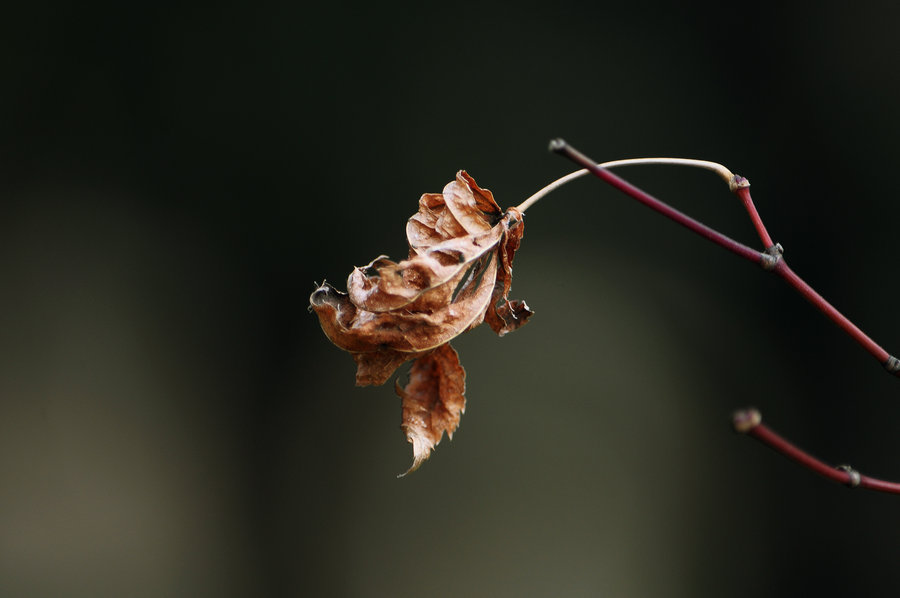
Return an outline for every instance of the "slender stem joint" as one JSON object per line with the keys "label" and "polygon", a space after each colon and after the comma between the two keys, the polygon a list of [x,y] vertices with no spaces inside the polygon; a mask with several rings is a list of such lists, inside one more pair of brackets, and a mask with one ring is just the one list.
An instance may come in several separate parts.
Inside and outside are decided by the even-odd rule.
{"label": "slender stem joint", "polygon": [[848,475],[848,480],[846,481],[846,485],[851,488],[855,488],[860,486],[861,482],[861,474],[849,465],[844,464],[836,467],[837,470],[842,471]]}
{"label": "slender stem joint", "polygon": [[766,248],[761,263],[762,268],[767,271],[773,271],[782,259],[784,250],[782,245],[779,242]]}
{"label": "slender stem joint", "polygon": [[896,376],[900,377],[900,359],[890,355],[884,364],[885,369]]}
{"label": "slender stem joint", "polygon": [[750,186],[750,183],[748,179],[739,175],[734,174],[729,182],[729,187],[730,191],[735,192],[740,189],[746,188]]}

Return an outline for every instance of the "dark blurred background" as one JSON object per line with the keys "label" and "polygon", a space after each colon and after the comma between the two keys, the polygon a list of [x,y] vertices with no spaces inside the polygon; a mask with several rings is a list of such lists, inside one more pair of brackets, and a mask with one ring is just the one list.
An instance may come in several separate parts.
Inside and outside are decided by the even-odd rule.
{"label": "dark blurred background", "polygon": [[[850,462],[865,474],[900,479],[900,386],[869,356],[778,280],[692,235],[590,178],[571,184],[529,210],[512,293],[538,312],[528,326],[500,340],[484,326],[455,341],[468,375],[468,410],[452,443],[445,439],[423,469],[399,481],[412,456],[399,427],[399,401],[390,386],[355,389],[353,361],[327,341],[306,305],[315,280],[342,284],[351,269],[382,253],[405,256],[404,226],[422,192],[437,192],[463,167],[509,207],[574,167],[545,150],[549,138],[562,136],[597,160],[663,155],[712,159],[751,179],[755,202],[794,269],[887,348],[900,352],[896,165],[900,152],[900,69],[896,4],[795,3],[765,4],[584,3],[383,5],[258,3],[248,6],[63,4],[36,1],[5,8],[0,33],[0,596],[622,596],[635,597],[889,595],[899,587],[900,499],[832,485],[729,429],[732,409],[755,404],[771,425],[829,462]],[[726,233],[757,247],[752,226],[724,185],[710,173],[657,167],[619,173]]]}

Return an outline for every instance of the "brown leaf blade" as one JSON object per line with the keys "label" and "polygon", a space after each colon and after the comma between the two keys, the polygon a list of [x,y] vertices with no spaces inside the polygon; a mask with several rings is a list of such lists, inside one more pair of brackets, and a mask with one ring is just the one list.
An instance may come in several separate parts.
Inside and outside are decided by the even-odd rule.
{"label": "brown leaf blade", "polygon": [[[428,311],[413,311],[402,309],[380,312],[371,312],[356,306],[348,295],[325,283],[319,286],[310,297],[310,306],[318,315],[323,331],[335,345],[355,355],[361,353],[419,353],[433,349],[481,323],[492,298],[498,263],[492,252],[484,255],[472,265],[454,298],[439,309]],[[384,383],[386,377],[379,382],[370,382],[358,372],[357,381],[360,385]],[[387,377],[403,362],[417,356],[412,354],[401,360],[392,360],[396,364]]]}
{"label": "brown leaf blade", "polygon": [[356,386],[379,386],[385,383],[404,362],[418,358],[423,353],[415,352],[403,352],[386,349],[373,352],[352,353],[352,355],[357,365],[356,380]]}
{"label": "brown leaf blade", "polygon": [[396,392],[401,398],[402,419],[400,425],[408,440],[413,446],[413,464],[401,477],[418,469],[429,457],[433,449],[440,441],[445,431],[450,439],[460,423],[460,418],[465,408],[465,372],[460,364],[456,351],[447,343],[415,361],[410,371],[409,381],[403,389],[396,382]]}
{"label": "brown leaf blade", "polygon": [[443,190],[443,195],[446,206],[455,219],[468,234],[484,233],[493,226],[493,221],[498,219],[502,215],[502,211],[490,191],[480,188],[471,177],[464,171],[458,171],[456,180],[446,185]]}
{"label": "brown leaf blade", "polygon": [[395,310],[406,307],[415,302],[419,308],[429,309],[443,305],[450,299],[450,294],[469,265],[486,253],[492,251],[500,242],[504,231],[501,226],[496,226],[483,233],[450,239],[437,243],[399,263],[395,263],[384,256],[380,256],[365,266],[355,268],[348,279],[348,291],[351,301],[359,307],[368,311],[379,312]]}

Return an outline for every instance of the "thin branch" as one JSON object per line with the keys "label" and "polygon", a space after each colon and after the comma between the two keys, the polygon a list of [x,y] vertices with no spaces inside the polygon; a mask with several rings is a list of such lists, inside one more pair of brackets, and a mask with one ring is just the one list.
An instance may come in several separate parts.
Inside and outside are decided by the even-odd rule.
{"label": "thin branch", "polygon": [[900,483],[886,481],[863,475],[847,465],[842,465],[835,467],[827,464],[807,453],[773,431],[762,423],[762,417],[759,411],[755,409],[745,409],[734,413],[732,421],[735,431],[752,437],[787,457],[797,462],[802,466],[824,477],[852,488],[858,487],[895,494],[900,494]]}
{"label": "thin branch", "polygon": [[780,259],[773,270],[792,287],[820,311],[835,323],[867,351],[872,355],[887,369],[896,375],[898,374],[897,370],[891,370],[892,360],[897,361],[890,354],[835,308],[789,267],[785,261]]}
{"label": "thin branch", "polygon": [[746,178],[740,177],[745,184],[739,183],[732,187],[733,192],[738,196],[745,208],[765,248],[773,247],[775,244],[772,240],[761,219],[751,198],[749,190],[749,183]]}
{"label": "thin branch", "polygon": [[783,249],[780,244],[773,243],[750,197],[749,184],[744,178],[734,175],[730,187],[741,200],[766,248],[764,253],[760,253],[687,216],[627,182],[573,148],[560,138],[551,142],[550,149],[583,166],[598,178],[707,239],[749,260],[760,264],[765,270],[775,272],[822,313],[830,319],[879,361],[888,372],[900,378],[900,360],[890,354],[835,308],[790,269],[783,258]]}

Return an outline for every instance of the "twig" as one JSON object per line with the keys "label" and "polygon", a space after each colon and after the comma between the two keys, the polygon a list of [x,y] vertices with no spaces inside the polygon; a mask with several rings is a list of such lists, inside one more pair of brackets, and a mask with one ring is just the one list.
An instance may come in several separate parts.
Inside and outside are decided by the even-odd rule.
{"label": "twig", "polygon": [[732,421],[735,431],[752,437],[787,457],[797,462],[802,466],[824,477],[852,488],[857,487],[894,494],[900,494],[900,483],[891,482],[866,476],[847,465],[831,466],[805,452],[773,431],[762,422],[762,417],[759,411],[751,408],[738,411],[733,414]]}
{"label": "twig", "polygon": [[835,323],[880,362],[888,372],[900,378],[900,360],[890,354],[835,308],[790,269],[783,257],[783,249],[780,244],[773,243],[750,197],[749,184],[744,178],[734,175],[729,187],[741,200],[765,247],[765,252],[760,253],[693,219],[627,182],[567,144],[563,139],[556,139],[550,142],[550,150],[562,155],[583,167],[615,188],[698,234],[744,258],[759,264],[766,270],[775,272],[815,307]]}
{"label": "twig", "polygon": [[745,208],[765,248],[773,247],[775,245],[765,227],[752,201],[749,190],[749,182],[746,178],[740,177],[735,177],[741,181],[731,186],[732,191],[738,196]]}

